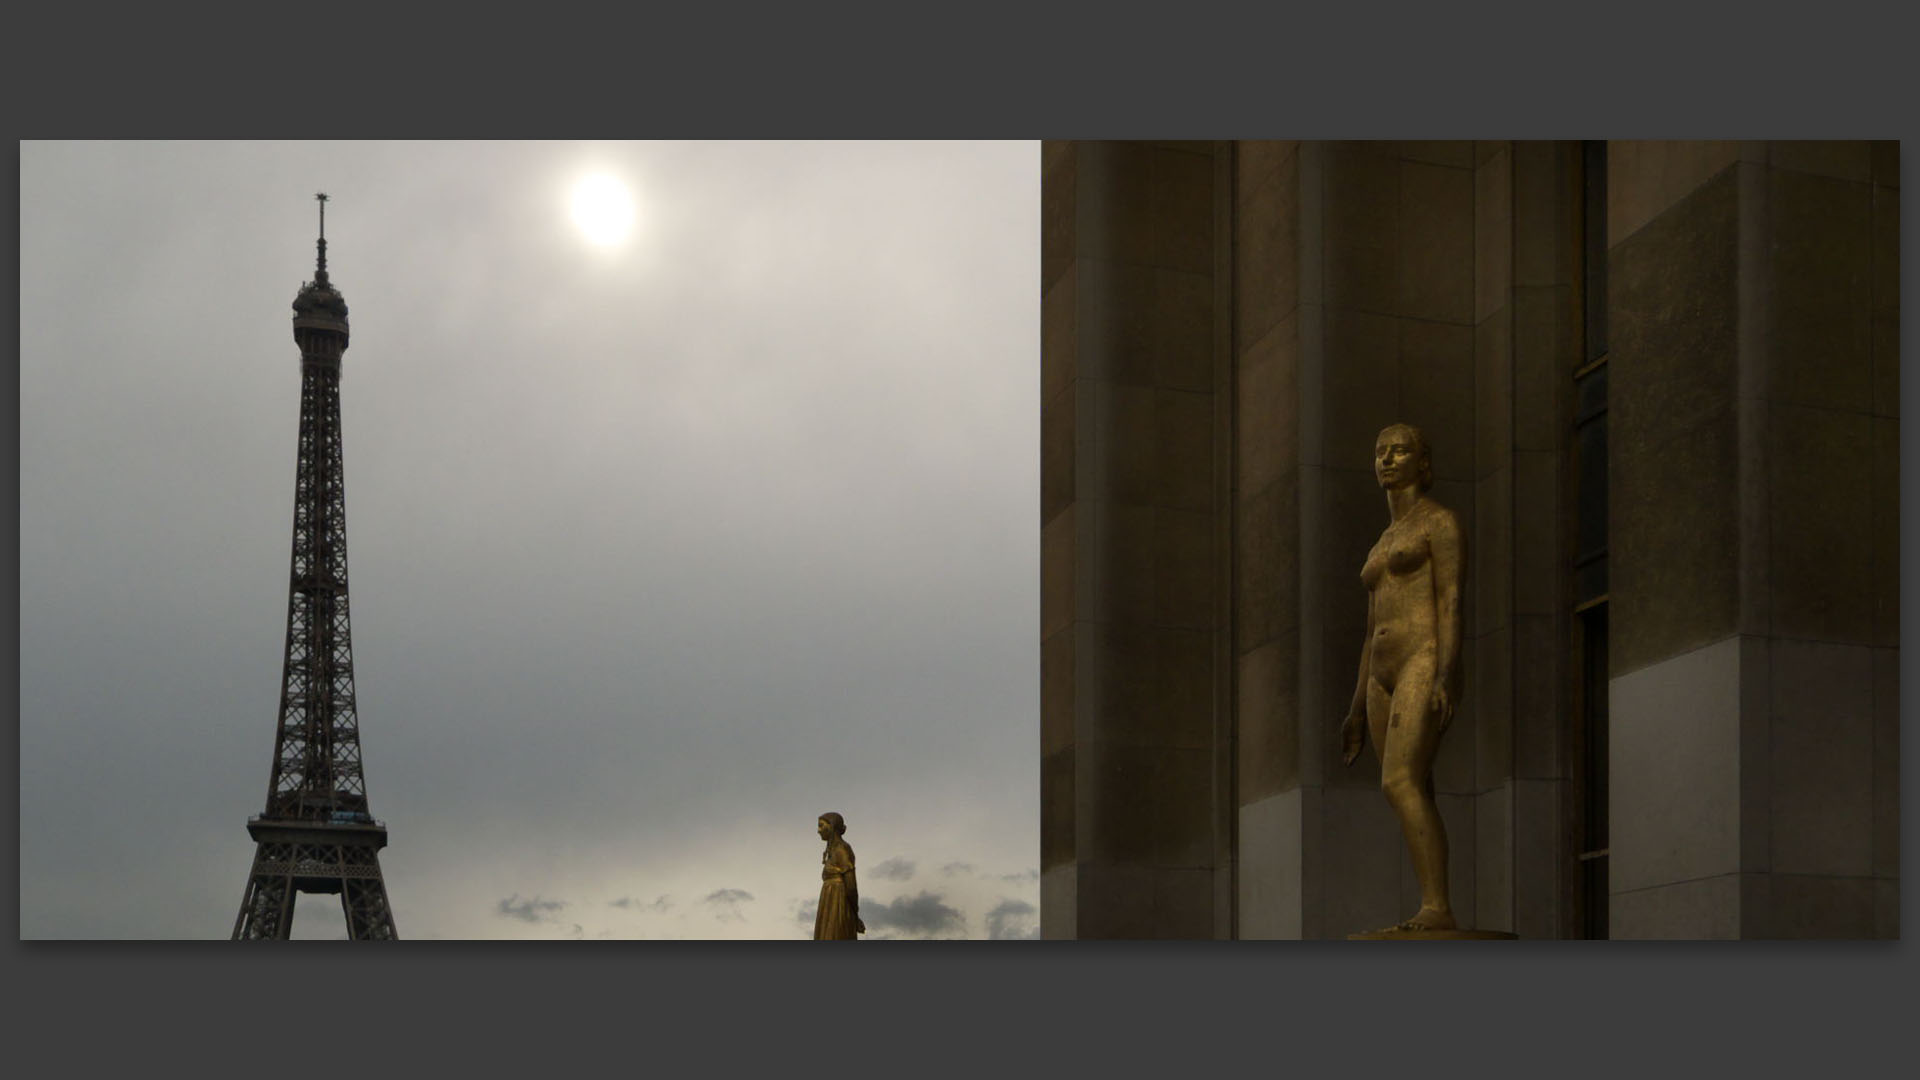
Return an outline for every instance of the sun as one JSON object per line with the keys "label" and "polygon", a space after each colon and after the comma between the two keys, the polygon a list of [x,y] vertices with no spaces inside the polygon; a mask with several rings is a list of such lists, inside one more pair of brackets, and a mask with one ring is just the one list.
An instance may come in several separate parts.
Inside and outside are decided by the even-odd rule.
{"label": "sun", "polygon": [[635,217],[635,205],[631,190],[617,178],[604,174],[594,174],[581,179],[571,190],[571,217],[588,241],[598,246],[609,247],[620,243],[630,233]]}

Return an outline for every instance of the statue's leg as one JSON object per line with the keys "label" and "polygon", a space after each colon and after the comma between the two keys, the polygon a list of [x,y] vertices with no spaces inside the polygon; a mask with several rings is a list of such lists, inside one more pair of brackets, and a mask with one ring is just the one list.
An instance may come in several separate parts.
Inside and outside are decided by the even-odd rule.
{"label": "statue's leg", "polygon": [[1424,650],[1404,664],[1392,695],[1386,738],[1382,743],[1382,788],[1398,816],[1422,893],[1421,909],[1407,923],[1424,928],[1453,928],[1456,924],[1450,908],[1447,874],[1447,845],[1443,823],[1432,795],[1431,768],[1442,727],[1439,716],[1429,709],[1436,664],[1431,650]]}

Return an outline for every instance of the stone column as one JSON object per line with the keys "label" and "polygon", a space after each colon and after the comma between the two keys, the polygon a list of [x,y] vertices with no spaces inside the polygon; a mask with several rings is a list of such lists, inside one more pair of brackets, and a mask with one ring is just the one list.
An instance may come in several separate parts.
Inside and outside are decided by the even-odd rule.
{"label": "stone column", "polygon": [[1230,672],[1225,653],[1227,519],[1226,353],[1216,327],[1223,246],[1215,243],[1226,185],[1224,147],[1204,143],[1047,143],[1043,148],[1042,553],[1042,935],[1049,938],[1226,937],[1231,925],[1230,773]]}
{"label": "stone column", "polygon": [[1234,537],[1233,627],[1236,699],[1238,938],[1302,938],[1307,795],[1300,782],[1299,678],[1302,634],[1300,606],[1300,402],[1301,144],[1294,142],[1243,142],[1236,145],[1233,238],[1233,349],[1235,376]]}
{"label": "stone column", "polygon": [[1609,149],[1611,704],[1611,930],[1614,937],[1861,937],[1897,935],[1897,153],[1887,143],[1612,143]]}
{"label": "stone column", "polygon": [[1573,426],[1570,387],[1578,363],[1579,144],[1575,142],[1477,142],[1475,172],[1474,487],[1472,591],[1476,601],[1465,704],[1476,718],[1473,765],[1475,851],[1472,904],[1454,903],[1478,928],[1511,931],[1524,938],[1555,938],[1569,935],[1575,884],[1568,733],[1572,706],[1569,642],[1571,517],[1567,452]]}

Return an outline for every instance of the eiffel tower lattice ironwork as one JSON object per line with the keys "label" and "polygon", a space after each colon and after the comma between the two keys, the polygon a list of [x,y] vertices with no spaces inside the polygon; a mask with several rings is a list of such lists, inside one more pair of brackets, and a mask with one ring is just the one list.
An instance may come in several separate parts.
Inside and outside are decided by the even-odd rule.
{"label": "eiffel tower lattice ironwork", "polygon": [[340,895],[351,939],[392,939],[397,937],[377,853],[388,841],[385,826],[371,817],[367,802],[356,713],[350,635],[339,388],[342,357],[348,343],[348,306],[327,275],[323,195],[319,195],[321,219],[315,278],[302,286],[293,303],[293,332],[301,354],[302,384],[287,633],[279,715],[269,789],[264,811],[247,822],[257,850],[233,934],[233,939],[288,939],[297,895],[302,892]]}

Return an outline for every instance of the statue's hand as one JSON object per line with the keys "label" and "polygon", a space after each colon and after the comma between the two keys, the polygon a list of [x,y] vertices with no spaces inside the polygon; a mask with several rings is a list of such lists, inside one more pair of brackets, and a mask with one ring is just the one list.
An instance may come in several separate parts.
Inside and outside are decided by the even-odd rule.
{"label": "statue's hand", "polygon": [[1431,693],[1429,709],[1431,713],[1439,715],[1440,721],[1440,731],[1444,732],[1453,717],[1454,707],[1451,697],[1443,681],[1436,680]]}
{"label": "statue's hand", "polygon": [[1356,711],[1348,715],[1342,725],[1343,746],[1342,763],[1349,766],[1357,759],[1365,745],[1367,729],[1364,716]]}

